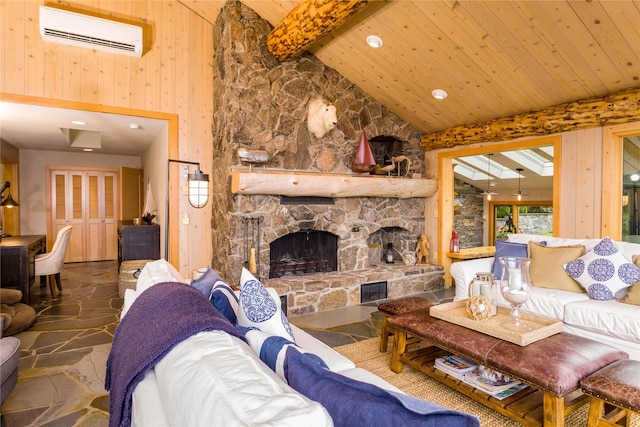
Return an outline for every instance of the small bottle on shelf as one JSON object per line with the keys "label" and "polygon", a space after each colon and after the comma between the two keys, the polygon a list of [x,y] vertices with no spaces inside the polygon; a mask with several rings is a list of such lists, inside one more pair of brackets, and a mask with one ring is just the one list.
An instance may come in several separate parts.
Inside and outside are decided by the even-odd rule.
{"label": "small bottle on shelf", "polygon": [[455,253],[459,253],[460,249],[460,244],[457,232],[454,229],[452,232],[452,236],[450,242],[450,252]]}

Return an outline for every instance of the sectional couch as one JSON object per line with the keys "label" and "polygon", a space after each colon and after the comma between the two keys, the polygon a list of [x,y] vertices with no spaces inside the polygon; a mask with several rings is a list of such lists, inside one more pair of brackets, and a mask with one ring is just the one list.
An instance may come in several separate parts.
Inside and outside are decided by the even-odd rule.
{"label": "sectional couch", "polygon": [[[577,274],[578,282],[567,273],[567,268],[571,271],[571,266],[585,266],[584,261],[598,259],[597,250],[602,247],[609,248],[615,257],[623,256],[627,261],[640,265],[640,244],[624,242],[612,242],[607,239],[572,239],[524,234],[510,234],[508,242],[496,241],[496,257],[454,262],[450,268],[450,273],[455,282],[455,301],[468,298],[469,285],[478,272],[494,272],[494,259],[500,256],[527,256],[531,258],[531,279],[533,288],[528,301],[523,305],[523,310],[558,320],[563,322],[563,331],[606,343],[628,353],[631,359],[640,360],[640,282],[628,287],[618,283],[612,285],[612,292],[601,293],[602,286],[587,287],[590,282]],[[499,305],[509,306],[499,294]],[[616,273],[612,279],[616,281]]]}
{"label": "sectional couch", "polygon": [[247,270],[243,271],[239,292],[228,286],[215,274],[208,280],[210,270],[201,279],[188,285],[174,268],[164,260],[147,263],[140,275],[134,289],[126,289],[121,321],[116,331],[107,364],[106,388],[110,391],[110,425],[165,426],[173,425],[240,426],[253,425],[294,426],[369,425],[480,426],[475,416],[444,408],[407,395],[372,373],[362,369],[320,341],[290,323],[279,307],[280,300],[273,289],[265,288]]}

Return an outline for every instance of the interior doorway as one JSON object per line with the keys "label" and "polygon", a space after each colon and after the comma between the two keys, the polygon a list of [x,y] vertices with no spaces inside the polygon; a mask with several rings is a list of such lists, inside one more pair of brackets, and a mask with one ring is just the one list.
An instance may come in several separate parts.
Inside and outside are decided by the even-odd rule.
{"label": "interior doorway", "polygon": [[[449,250],[449,243],[451,232],[454,227],[454,203],[455,199],[454,176],[454,160],[459,157],[519,150],[536,147],[552,146],[554,151],[554,170],[561,170],[561,148],[562,138],[558,136],[551,136],[522,141],[488,144],[443,151],[438,154],[438,177],[439,181],[438,194],[438,264],[443,265],[447,272],[451,261],[446,255]],[[560,174],[553,173],[553,187],[551,201],[552,206],[557,207],[559,203]],[[483,242],[489,242],[488,228],[489,206],[485,199],[485,206],[483,216],[485,226]],[[553,220],[553,235],[558,234],[559,220],[559,209],[554,209],[552,214]],[[445,282],[448,278],[445,274]]]}

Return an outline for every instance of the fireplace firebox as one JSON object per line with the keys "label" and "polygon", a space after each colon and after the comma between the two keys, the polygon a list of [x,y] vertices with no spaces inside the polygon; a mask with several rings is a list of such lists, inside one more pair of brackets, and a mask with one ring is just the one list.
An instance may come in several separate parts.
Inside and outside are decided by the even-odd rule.
{"label": "fireplace firebox", "polygon": [[296,275],[310,273],[337,271],[337,258],[338,236],[329,232],[314,230],[302,230],[297,232],[287,234],[273,241],[270,245],[270,265],[269,278],[275,278],[287,275]]}

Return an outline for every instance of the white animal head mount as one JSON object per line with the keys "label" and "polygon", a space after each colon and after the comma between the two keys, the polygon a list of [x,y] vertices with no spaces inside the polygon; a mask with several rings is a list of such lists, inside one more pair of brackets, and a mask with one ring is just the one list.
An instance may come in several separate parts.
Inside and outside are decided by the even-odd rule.
{"label": "white animal head mount", "polygon": [[321,98],[317,98],[309,101],[308,112],[308,130],[318,138],[322,137],[328,132],[334,128],[337,123],[336,107],[326,103]]}

